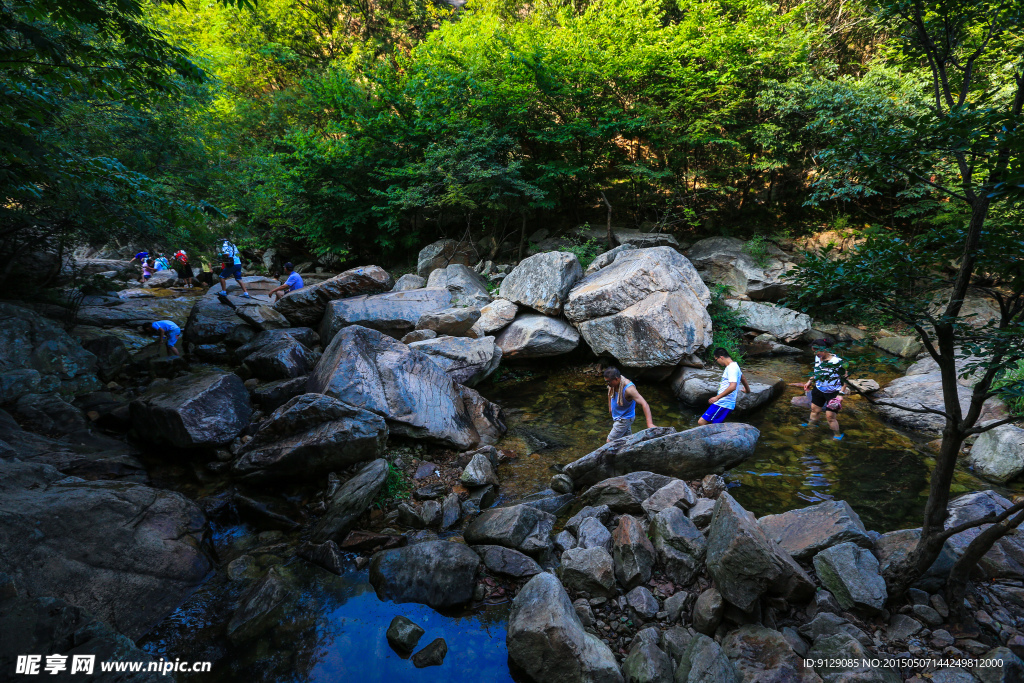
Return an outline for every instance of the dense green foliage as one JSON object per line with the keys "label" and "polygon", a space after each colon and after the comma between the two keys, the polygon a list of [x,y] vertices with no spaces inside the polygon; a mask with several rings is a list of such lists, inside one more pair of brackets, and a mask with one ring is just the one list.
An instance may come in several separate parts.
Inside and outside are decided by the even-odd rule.
{"label": "dense green foliage", "polygon": [[[166,247],[183,244],[201,248],[227,230],[245,245],[314,253],[324,262],[403,259],[435,236],[471,237],[487,256],[516,256],[532,232],[604,224],[607,197],[615,226],[695,234],[769,235],[837,222],[878,223],[912,233],[949,217],[952,162],[940,131],[992,129],[1008,122],[989,104],[1011,96],[1013,60],[1020,52],[1020,30],[1001,31],[974,70],[985,74],[983,85],[936,128],[929,101],[928,57],[906,48],[896,0],[876,6],[820,0],[796,5],[765,0],[592,0],[580,3],[479,0],[457,8],[439,0],[296,0],[75,3],[23,0],[3,6],[4,148],[3,180],[9,197],[0,219],[4,272],[25,254],[103,238]],[[992,136],[967,137],[980,174],[998,144]],[[976,24],[988,4],[971,1],[958,10],[957,21]],[[868,160],[854,182],[842,168],[859,155]],[[976,31],[957,49],[966,54],[985,35]]]}

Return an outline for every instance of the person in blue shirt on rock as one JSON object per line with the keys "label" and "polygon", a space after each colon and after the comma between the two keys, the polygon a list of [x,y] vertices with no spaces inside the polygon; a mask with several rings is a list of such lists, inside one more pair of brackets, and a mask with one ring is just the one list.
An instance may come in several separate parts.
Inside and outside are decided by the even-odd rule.
{"label": "person in blue shirt on rock", "polygon": [[169,353],[179,357],[181,355],[175,346],[181,334],[181,330],[179,326],[170,320],[160,320],[152,323],[150,328],[145,331],[150,334],[159,334],[159,339],[161,343],[166,342]]}
{"label": "person in blue shirt on rock", "polygon": [[222,271],[219,277],[222,290],[216,294],[221,297],[227,297],[226,282],[228,277],[233,277],[240,286],[243,292],[243,297],[250,298],[249,294],[242,279],[242,270],[240,254],[238,249],[229,239],[225,238],[222,243],[221,252],[223,260]]}
{"label": "person in blue shirt on rock", "polygon": [[741,388],[744,393],[750,393],[749,386],[738,364],[732,359],[724,348],[716,348],[713,354],[716,362],[724,368],[717,394],[709,399],[710,406],[698,420],[699,426],[722,423],[735,408]]}
{"label": "person in blue shirt on rock", "polygon": [[269,295],[273,296],[275,300],[279,300],[288,293],[295,291],[304,287],[304,283],[300,275],[293,270],[293,264],[289,262],[283,265],[287,278],[284,284],[270,291]]}
{"label": "person in blue shirt on rock", "polygon": [[636,404],[640,405],[643,411],[648,429],[654,427],[651,411],[649,406],[645,399],[641,396],[632,382],[623,376],[617,368],[609,367],[602,372],[608,389],[609,408],[613,421],[613,427],[605,440],[609,442],[630,436],[635,415]]}

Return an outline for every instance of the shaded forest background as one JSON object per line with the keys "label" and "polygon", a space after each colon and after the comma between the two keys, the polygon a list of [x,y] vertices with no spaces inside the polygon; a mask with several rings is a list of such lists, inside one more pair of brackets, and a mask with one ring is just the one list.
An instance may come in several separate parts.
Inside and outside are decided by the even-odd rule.
{"label": "shaded forest background", "polygon": [[[872,224],[906,233],[966,220],[965,209],[950,202],[935,179],[894,170],[890,182],[837,178],[821,165],[822,154],[837,138],[886,136],[928,111],[930,72],[924,59],[901,48],[904,38],[880,7],[863,0],[813,0],[803,3],[756,0],[475,0],[457,6],[432,0],[260,0],[256,3],[204,0],[59,3],[40,0],[3,3],[3,98],[0,174],[8,199],[0,211],[0,281],[39,255],[86,243],[208,250],[224,234],[253,250],[275,246],[331,264],[408,261],[422,245],[439,237],[468,237],[492,254],[540,228],[555,232],[587,224],[603,227],[609,203],[615,226],[690,235],[789,236],[823,228],[856,229]],[[997,103],[1012,93],[1012,70],[989,63],[977,95]],[[1002,37],[1009,50],[989,50],[984,59],[1019,63],[1020,34]],[[1019,223],[1019,208],[1003,203],[989,223]]]}

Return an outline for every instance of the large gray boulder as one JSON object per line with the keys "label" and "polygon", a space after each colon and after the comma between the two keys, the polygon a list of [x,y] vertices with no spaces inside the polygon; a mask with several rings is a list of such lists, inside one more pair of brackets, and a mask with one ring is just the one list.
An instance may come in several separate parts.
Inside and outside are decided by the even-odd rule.
{"label": "large gray boulder", "polygon": [[[874,407],[886,420],[906,429],[936,435],[941,434],[946,420],[940,415],[907,411],[902,406],[916,410],[924,408],[944,410],[945,406],[941,375],[934,360],[930,358],[914,364],[907,371],[905,376],[894,380],[880,391],[873,394]],[[961,409],[965,414],[970,406],[973,377],[958,379],[957,392]],[[983,422],[1004,417],[1001,400],[990,398],[983,406],[979,421]],[[969,360],[964,358],[956,361],[958,372]]]}
{"label": "large gray boulder", "polygon": [[621,586],[627,590],[649,582],[655,561],[655,548],[647,537],[643,524],[635,517],[628,515],[622,515],[612,534],[612,553],[616,578]]}
{"label": "large gray boulder", "polygon": [[448,308],[452,300],[450,291],[443,288],[434,288],[356,296],[335,300],[328,304],[319,328],[320,338],[326,346],[342,328],[352,325],[357,325],[376,330],[398,339],[414,329],[420,317],[427,313]]}
{"label": "large gray boulder", "polygon": [[980,435],[972,447],[967,460],[975,473],[986,480],[1002,484],[1014,478],[1024,471],[1024,428],[1006,423]]}
{"label": "large gray boulder", "polygon": [[491,335],[503,329],[515,319],[518,309],[517,305],[510,301],[498,298],[494,300],[481,309],[481,317],[474,325],[472,329],[478,337]]}
{"label": "large gray boulder", "polygon": [[772,245],[763,263],[759,263],[746,249],[746,245],[742,240],[728,237],[712,237],[695,242],[686,254],[706,283],[728,285],[732,296],[745,296],[758,301],[777,301],[785,297],[789,290],[785,277],[794,264],[784,259],[786,253]]}
{"label": "large gray boulder", "polygon": [[449,264],[460,264],[468,266],[475,262],[477,257],[476,250],[470,242],[462,242],[450,239],[442,239],[425,246],[419,253],[417,261],[417,275],[422,278],[428,278],[433,271],[446,268]]}
{"label": "large gray boulder", "polygon": [[[671,378],[671,386],[676,396],[686,404],[703,412],[709,405],[708,400],[718,394],[722,374],[721,369],[704,370],[681,366]],[[745,415],[766,404],[783,394],[787,384],[782,378],[748,373],[744,373],[750,387],[750,393],[744,392],[741,385],[736,407],[732,414],[738,416]]]}
{"label": "large gray boulder", "polygon": [[426,283],[426,279],[416,274],[409,273],[399,277],[396,281],[392,291],[397,292],[417,289],[425,287]]}
{"label": "large gray boulder", "polygon": [[561,557],[560,578],[568,589],[578,592],[584,592],[600,596],[610,596],[614,591],[615,584],[614,563],[613,558],[604,547],[592,547],[588,548],[576,547],[563,552]]}
{"label": "large gray boulder", "polygon": [[309,327],[294,327],[285,329],[269,330],[260,332],[236,348],[234,352],[235,357],[240,362],[253,353],[265,347],[284,340],[293,340],[310,349],[316,348],[320,339],[318,334]]}
{"label": "large gray boulder", "polygon": [[[1017,528],[1000,538],[979,562],[977,567],[986,578],[1024,579],[1024,530]],[[949,528],[990,515],[999,515],[1014,504],[991,489],[967,494],[959,497],[949,503],[945,527]],[[952,536],[947,542],[957,556],[961,555],[972,540],[990,526],[986,524],[968,530]]]}
{"label": "large gray boulder", "polygon": [[464,532],[464,537],[468,543],[476,545],[498,545],[515,549],[530,555],[537,555],[552,547],[551,533],[556,520],[555,516],[529,505],[521,504],[500,508],[494,508],[484,511],[467,526]]}
{"label": "large gray boulder", "polygon": [[682,586],[689,585],[700,572],[703,566],[707,549],[707,543],[703,535],[683,511],[675,507],[668,507],[657,513],[653,518],[651,524],[651,536],[658,560],[663,567],[665,572],[673,581]]}
{"label": "large gray boulder", "polygon": [[711,344],[711,320],[705,308],[710,302],[710,292],[688,260],[669,246],[625,251],[609,265],[579,281],[570,292],[564,308],[566,318],[576,326],[592,350],[598,354],[608,353],[627,367],[670,367]]}
{"label": "large gray boulder", "polygon": [[258,303],[236,306],[235,314],[244,321],[260,331],[275,329],[282,329],[291,327],[288,319],[268,305]]}
{"label": "large gray boulder", "polygon": [[445,288],[452,294],[452,305],[482,307],[491,302],[491,296],[487,289],[486,282],[483,277],[465,265],[459,264],[454,264],[435,270],[430,275],[427,282],[427,288]]}
{"label": "large gray boulder", "polygon": [[874,544],[856,512],[844,501],[827,501],[820,504],[788,511],[780,514],[764,516],[758,520],[758,524],[772,540],[798,560],[807,560],[826,548],[846,542],[852,542],[864,548],[872,548]]}
{"label": "large gray boulder", "polygon": [[863,549],[850,541],[826,548],[814,556],[813,561],[816,573],[823,586],[833,594],[844,610],[857,609],[870,613],[881,612],[888,597],[885,582],[880,573],[879,562],[870,550]]}
{"label": "large gray boulder", "polygon": [[788,342],[798,340],[811,329],[812,319],[808,315],[775,304],[729,299],[726,304],[744,318],[743,328],[769,333],[782,340]]}
{"label": "large gray boulder", "polygon": [[444,336],[408,344],[409,348],[429,355],[455,382],[470,387],[474,386],[488,377],[498,368],[502,357],[502,350],[495,342],[495,338],[489,336],[477,339],[462,337]]}
{"label": "large gray boulder", "polygon": [[229,443],[248,426],[252,412],[249,394],[239,377],[234,374],[215,371],[205,371],[148,390],[130,404],[130,412],[134,428],[139,436],[148,441],[169,444],[179,448],[196,448],[217,446]]}
{"label": "large gray boulder", "polygon": [[[595,484],[585,491],[581,497],[581,504],[596,509],[595,515],[603,514],[605,508],[615,512],[642,515],[644,511],[642,505],[652,494],[672,481],[670,477],[646,471],[640,471],[606,479]],[[567,525],[573,522],[574,517]]]}
{"label": "large gray boulder", "polygon": [[98,390],[100,386],[96,375],[97,357],[86,350],[57,323],[25,308],[6,303],[0,303],[0,403],[9,403],[28,393],[60,391],[69,395]]}
{"label": "large gray boulder", "polygon": [[750,425],[739,423],[723,423],[701,426],[678,433],[672,427],[654,427],[606,444],[589,454],[565,466],[564,473],[571,477],[578,486],[588,486],[606,478],[638,471],[647,471],[687,480],[697,479],[712,473],[721,473],[753,455],[760,432]]}
{"label": "large gray boulder", "polygon": [[329,302],[336,300],[359,295],[386,292],[391,289],[394,284],[392,277],[384,270],[376,266],[363,266],[346,271],[336,276],[318,283],[308,285],[287,294],[274,304],[273,308],[283,315],[295,326],[318,327]]}
{"label": "large gray boulder", "polygon": [[429,541],[404,547],[381,551],[373,555],[369,569],[369,580],[380,600],[388,599],[398,603],[413,602],[428,605],[436,609],[453,607],[465,604],[472,599],[476,583],[476,575],[481,562],[480,556],[465,544],[445,541]]}
{"label": "large gray boulder", "polygon": [[741,679],[734,666],[719,644],[704,634],[697,634],[691,641],[684,653],[675,672],[674,679],[676,683],[741,683]]}
{"label": "large gray boulder", "polygon": [[[215,344],[222,344],[234,333],[240,328],[248,328],[248,324],[235,314],[235,310],[221,301],[216,295],[207,295],[196,301],[189,312],[183,331],[182,338],[184,342],[197,346],[203,346]],[[150,323],[157,319],[145,321],[139,324]]]}
{"label": "large gray boulder", "polygon": [[179,493],[130,483],[67,478],[49,465],[0,461],[0,573],[7,573],[29,597],[54,597],[88,610],[135,641],[177,608],[206,578],[213,566],[201,548],[206,521],[199,507]]}
{"label": "large gray boulder", "polygon": [[388,472],[388,462],[383,459],[377,459],[363,467],[358,473],[338,488],[328,501],[326,514],[315,525],[310,539],[312,543],[324,543],[331,540],[342,541],[355,522],[369,507],[376,499],[386,480]]}
{"label": "large gray boulder", "polygon": [[232,468],[234,474],[249,480],[277,480],[281,477],[315,477],[336,470],[344,469],[358,462],[376,459],[382,455],[387,442],[388,429],[384,419],[378,415],[321,394],[304,394],[293,399],[276,410],[268,419],[263,421],[253,438],[243,446]]}
{"label": "large gray boulder", "polygon": [[497,336],[495,342],[502,350],[503,358],[524,360],[565,354],[575,349],[579,343],[580,335],[578,331],[563,320],[539,314],[519,313],[513,322],[504,328]]}
{"label": "large gray boulder", "polygon": [[318,358],[317,354],[300,342],[291,337],[284,337],[257,349],[245,357],[243,362],[252,372],[255,377],[268,381],[290,379],[307,375],[313,368]]}
{"label": "large gray boulder", "polygon": [[496,442],[504,430],[499,408],[484,399],[474,390],[456,383],[431,357],[379,332],[358,326],[350,326],[340,331],[329,344],[307,383],[307,392],[325,394],[383,416],[388,424],[391,434],[429,441],[461,450],[471,449]]}
{"label": "large gray boulder", "polygon": [[481,315],[480,309],[475,307],[452,307],[441,310],[424,313],[417,322],[416,329],[433,331],[439,336],[448,336],[459,337],[467,335],[472,327],[479,319]]}
{"label": "large gray boulder", "polygon": [[595,636],[586,632],[565,590],[557,578],[549,573],[542,573],[533,577],[519,592],[513,602],[508,625],[506,644],[510,661],[535,683],[622,683],[623,679],[611,650]]}
{"label": "large gray boulder", "polygon": [[618,256],[624,252],[634,250],[639,247],[631,244],[621,244],[609,250],[598,255],[585,270],[584,275],[588,276],[598,271],[614,262]]}
{"label": "large gray boulder", "polygon": [[789,554],[767,536],[751,513],[742,508],[728,493],[720,493],[708,533],[707,558],[707,569],[725,600],[745,611],[750,611],[761,597],[767,595],[782,597],[796,604],[801,604],[813,597],[815,586],[811,579]]}
{"label": "large gray boulder", "polygon": [[812,669],[804,665],[804,661],[793,649],[783,634],[778,631],[756,624],[746,624],[728,634],[722,641],[722,650],[734,665],[742,681],[802,681],[806,683],[817,683],[817,677]]}
{"label": "large gray boulder", "polygon": [[534,255],[523,260],[502,281],[500,288],[500,297],[550,316],[560,315],[567,296],[571,288],[583,275],[582,269],[576,256],[569,252],[553,251]]}

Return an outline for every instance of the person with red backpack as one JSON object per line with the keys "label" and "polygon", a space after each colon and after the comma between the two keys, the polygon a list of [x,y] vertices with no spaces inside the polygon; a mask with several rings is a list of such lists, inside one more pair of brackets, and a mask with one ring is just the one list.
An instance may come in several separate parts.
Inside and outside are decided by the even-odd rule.
{"label": "person with red backpack", "polygon": [[837,413],[842,409],[842,399],[843,385],[848,373],[843,363],[843,359],[830,351],[831,343],[828,339],[820,339],[811,343],[816,357],[811,378],[803,385],[805,391],[811,390],[811,410],[808,422],[801,424],[802,427],[815,426],[823,411],[826,419],[834,434],[833,438],[838,441],[844,438],[837,420]]}
{"label": "person with red backpack", "polygon": [[177,273],[178,278],[185,281],[185,285],[188,289],[193,287],[194,274],[192,268],[189,262],[187,253],[182,249],[173,254],[174,267]]}

